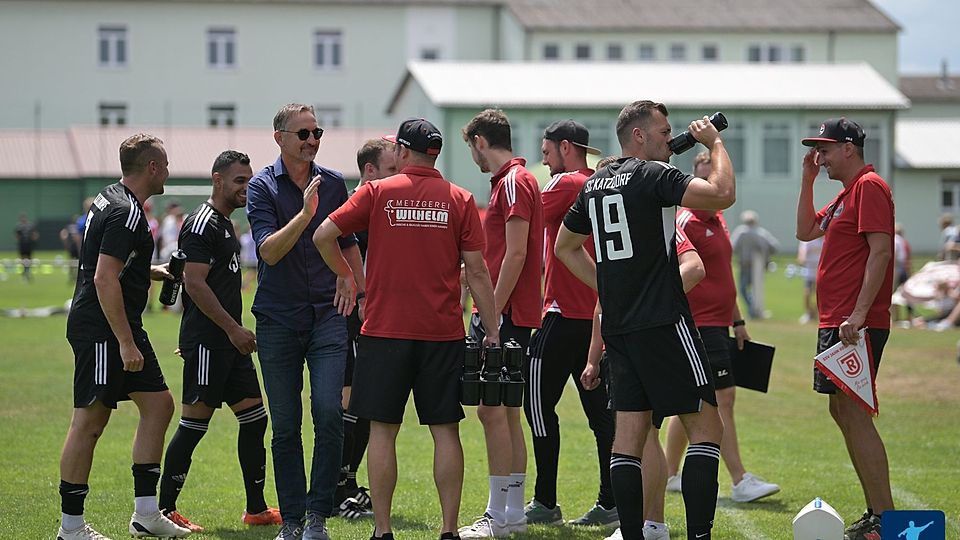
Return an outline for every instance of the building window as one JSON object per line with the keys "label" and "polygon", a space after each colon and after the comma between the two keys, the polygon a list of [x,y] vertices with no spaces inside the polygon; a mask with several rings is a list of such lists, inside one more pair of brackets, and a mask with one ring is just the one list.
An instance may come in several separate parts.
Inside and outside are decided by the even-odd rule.
{"label": "building window", "polygon": [[941,191],[941,213],[957,214],[960,213],[960,179],[943,179]]}
{"label": "building window", "polygon": [[686,45],[681,43],[674,43],[676,44],[671,44],[669,52],[670,56],[670,60],[676,62],[681,62],[686,60]]}
{"label": "building window", "polygon": [[208,125],[211,127],[234,127],[236,124],[236,109],[235,105],[229,104],[218,104],[214,105],[210,105],[208,109]]}
{"label": "building window", "polygon": [[784,61],[783,54],[783,50],[782,46],[778,45],[769,45],[767,50],[768,54],[768,61],[771,63],[778,63]]}
{"label": "building window", "polygon": [[331,70],[342,68],[342,32],[336,31],[319,30],[314,33],[315,53],[315,66],[320,69]]}
{"label": "building window", "polygon": [[614,61],[621,61],[623,58],[623,48],[621,44],[612,43],[614,44],[608,44],[607,49],[607,60]]}
{"label": "building window", "polygon": [[656,60],[656,50],[655,45],[647,43],[643,44],[640,44],[638,50],[638,59],[641,61],[652,61]]}
{"label": "building window", "polygon": [[719,60],[719,53],[718,46],[714,44],[707,44],[702,46],[702,50],[701,59],[705,62],[715,62]]}
{"label": "building window", "polygon": [[730,158],[736,174],[743,174],[746,170],[746,151],[745,130],[741,124],[731,122],[728,127],[723,133],[723,146],[727,151]]}
{"label": "building window", "polygon": [[747,53],[747,61],[753,63],[758,63],[762,61],[762,49],[760,45],[753,44],[748,46]]}
{"label": "building window", "polygon": [[786,123],[766,122],[763,126],[763,165],[762,170],[763,174],[780,175],[786,175],[790,173],[791,151],[791,138],[790,125]]}
{"label": "building window", "polygon": [[592,55],[591,46],[588,44],[577,44],[575,48],[575,56],[576,60],[590,60]]}
{"label": "building window", "polygon": [[420,59],[427,61],[435,61],[440,59],[440,53],[439,49],[435,48],[425,48],[421,50],[420,55]]}
{"label": "building window", "polygon": [[127,31],[126,27],[120,26],[101,26],[98,30],[98,62],[100,66],[109,67],[123,67],[127,65]]}
{"label": "building window", "polygon": [[127,125],[127,105],[120,103],[99,103],[99,125],[104,127],[115,126],[123,126]]}
{"label": "building window", "polygon": [[552,43],[543,45],[543,60],[558,60],[560,56],[559,53],[559,45]]}
{"label": "building window", "polygon": [[228,28],[219,28],[207,30],[207,62],[209,67],[219,69],[232,68],[236,66],[236,33],[234,29]]}
{"label": "building window", "polygon": [[608,155],[616,153],[613,149],[610,136],[611,128],[609,124],[605,122],[588,122],[584,126],[588,128],[589,134],[589,145],[600,150],[603,155]]}
{"label": "building window", "polygon": [[794,63],[801,63],[805,62],[805,49],[803,45],[793,45],[790,50],[790,61]]}
{"label": "building window", "polygon": [[315,115],[318,125],[324,128],[336,128],[342,126],[342,108],[338,106],[324,105],[318,105],[314,107]]}

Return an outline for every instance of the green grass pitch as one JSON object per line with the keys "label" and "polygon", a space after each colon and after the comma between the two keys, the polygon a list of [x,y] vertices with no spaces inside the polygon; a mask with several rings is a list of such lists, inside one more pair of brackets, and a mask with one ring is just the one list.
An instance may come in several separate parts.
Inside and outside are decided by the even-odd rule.
{"label": "green grass pitch", "polygon": [[[730,501],[730,480],[722,465],[714,539],[792,539],[791,520],[800,508],[818,495],[835,507],[850,523],[863,511],[864,502],[839,432],[827,413],[827,399],[811,391],[811,368],[816,336],[814,325],[799,325],[801,280],[784,278],[784,259],[779,260],[781,272],[768,274],[767,297],[772,319],[747,323],[753,338],[778,347],[769,394],[738,390],[737,415],[742,457],[748,470],[782,486],[782,493],[757,503],[739,504]],[[65,319],[62,315],[45,318],[0,318],[0,538],[52,538],[59,521],[58,458],[71,415],[72,354],[64,337]],[[960,365],[957,361],[957,333],[894,328],[886,349],[878,383],[881,414],[877,421],[888,450],[895,503],[901,509],[939,509],[947,512],[947,538],[960,538],[960,457]],[[195,454],[190,477],[178,504],[183,513],[208,529],[197,538],[258,539],[273,538],[275,528],[247,528],[239,522],[244,494],[235,452],[236,422],[227,410],[217,413]],[[132,505],[130,446],[136,423],[135,408],[127,402],[115,412],[97,449],[86,506],[86,517],[102,534],[124,539]],[[431,475],[432,445],[427,429],[418,425],[411,405],[398,441],[400,472],[393,513],[398,539],[436,539],[440,513]],[[560,404],[562,447],[558,494],[565,518],[575,518],[593,504],[597,489],[595,447],[572,385]],[[0,263],[0,309],[60,305],[72,295],[73,285],[61,268],[40,268],[35,282],[27,285]],[[473,410],[461,424],[466,466],[460,522],[466,524],[483,511],[487,493],[486,464],[482,432]],[[180,361],[174,354],[179,317],[156,311],[145,315],[145,324],[176,399],[180,393]],[[514,538],[601,539],[605,533],[598,529],[531,526],[529,533]],[[366,539],[372,531],[372,521],[350,522],[334,518],[328,523],[334,539]],[[675,539],[685,538],[682,500],[678,493],[666,496],[666,517]],[[532,446],[530,452],[527,497],[532,497],[535,479]],[[268,503],[275,504],[272,469],[268,463]],[[308,420],[303,426],[308,453],[312,434]],[[167,437],[175,430],[177,413]]]}

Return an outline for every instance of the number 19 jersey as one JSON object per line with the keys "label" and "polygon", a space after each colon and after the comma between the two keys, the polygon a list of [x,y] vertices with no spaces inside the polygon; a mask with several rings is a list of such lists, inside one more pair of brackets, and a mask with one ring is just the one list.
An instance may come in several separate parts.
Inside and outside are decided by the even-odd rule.
{"label": "number 19 jersey", "polygon": [[666,163],[625,157],[598,171],[586,181],[580,194],[564,219],[564,225],[572,232],[584,235],[592,234],[596,255],[599,298],[603,313],[601,329],[603,335],[615,335],[679,322],[681,314],[691,315],[683,292],[674,237],[676,208],[693,177]]}

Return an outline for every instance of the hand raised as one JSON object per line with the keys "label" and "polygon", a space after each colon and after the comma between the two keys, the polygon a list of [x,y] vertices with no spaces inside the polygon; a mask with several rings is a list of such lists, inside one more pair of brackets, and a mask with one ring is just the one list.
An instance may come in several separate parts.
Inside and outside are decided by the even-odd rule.
{"label": "hand raised", "polygon": [[818,163],[818,152],[816,148],[811,148],[804,156],[802,164],[802,177],[805,182],[813,182],[819,173],[820,167]]}
{"label": "hand raised", "polygon": [[322,180],[322,176],[318,175],[309,183],[304,191],[303,200],[303,207],[302,211],[307,217],[312,219],[316,212],[318,205],[318,188]]}
{"label": "hand raised", "polygon": [[688,128],[690,133],[697,141],[710,148],[719,137],[719,132],[715,126],[710,122],[708,116],[703,116],[702,119],[696,120],[691,123]]}

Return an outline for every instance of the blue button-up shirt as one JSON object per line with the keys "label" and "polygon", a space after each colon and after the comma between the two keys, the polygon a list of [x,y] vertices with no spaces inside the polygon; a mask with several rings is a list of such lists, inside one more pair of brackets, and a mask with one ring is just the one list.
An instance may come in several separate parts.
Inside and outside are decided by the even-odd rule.
{"label": "blue button-up shirt", "polygon": [[[303,209],[303,192],[289,176],[281,158],[258,172],[249,182],[247,194],[247,215],[257,249],[258,265],[258,285],[252,309],[255,316],[266,316],[295,331],[306,331],[338,314],[333,303],[336,287],[336,275],[324,262],[312,240],[313,233],[326,217],[345,202],[348,197],[343,177],[339,172],[324,168],[314,163],[311,167],[311,178],[321,174],[323,179],[318,188],[318,205],[316,213],[291,250],[272,266],[265,263],[260,255],[260,246],[267,238],[294,218]],[[355,236],[338,239],[341,249],[356,244]]]}

